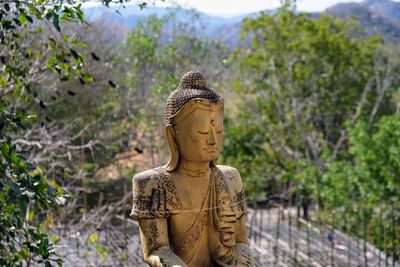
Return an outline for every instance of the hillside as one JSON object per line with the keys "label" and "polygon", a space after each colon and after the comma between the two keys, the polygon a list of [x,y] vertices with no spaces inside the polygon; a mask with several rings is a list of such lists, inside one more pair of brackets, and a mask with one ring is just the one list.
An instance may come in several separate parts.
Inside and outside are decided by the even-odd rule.
{"label": "hillside", "polygon": [[[338,4],[327,9],[324,13],[337,16],[346,19],[351,18],[355,18],[365,30],[367,35],[381,34],[387,42],[400,42],[400,2],[396,2],[388,0],[367,0],[360,3],[352,2]],[[172,11],[176,13],[183,21],[190,20],[193,13],[189,12],[181,8],[175,9],[150,6],[142,10],[137,5],[129,5],[124,8],[120,8],[115,11],[101,6],[91,7],[84,10],[85,14],[89,21],[99,23],[120,29],[121,38],[127,35],[128,30],[134,27],[138,21],[150,15],[162,16],[167,14]],[[256,14],[247,14],[228,18],[208,15],[200,12],[196,14],[204,25],[204,35],[217,39],[236,47],[239,41],[239,36],[242,19],[247,17],[256,16]],[[317,13],[312,15],[318,17],[321,13]]]}
{"label": "hillside", "polygon": [[213,16],[191,10],[186,10],[179,7],[177,8],[164,8],[151,6],[141,10],[137,5],[128,5],[124,8],[112,9],[101,6],[86,8],[84,11],[86,17],[90,22],[99,23],[102,25],[117,25],[122,29],[127,29],[121,31],[121,36],[125,36],[130,28],[131,29],[137,25],[138,21],[152,15],[159,17],[166,15],[172,12],[183,21],[188,21],[193,19],[193,16],[198,17],[204,28],[204,34],[211,37],[222,36],[223,40],[230,41],[227,39],[234,38],[235,33],[240,31],[240,23],[242,19],[250,15],[243,15],[227,18],[217,16]]}
{"label": "hillside", "polygon": [[326,10],[326,13],[344,18],[355,18],[365,30],[368,35],[372,35],[379,34],[383,36],[386,41],[393,42],[400,42],[400,3],[387,0],[369,0],[359,3],[344,3],[338,4]]}

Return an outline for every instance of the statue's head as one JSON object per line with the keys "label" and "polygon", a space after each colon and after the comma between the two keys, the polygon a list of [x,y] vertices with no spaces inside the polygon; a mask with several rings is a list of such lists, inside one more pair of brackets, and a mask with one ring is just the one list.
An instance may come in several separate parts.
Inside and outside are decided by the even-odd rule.
{"label": "statue's head", "polygon": [[192,71],[187,73],[182,77],[178,88],[170,94],[167,100],[165,112],[165,132],[171,156],[170,160],[165,167],[168,171],[172,171],[176,169],[181,159],[183,159],[194,162],[207,162],[215,166],[215,162],[221,150],[223,141],[223,109],[224,103],[223,98],[214,91],[208,87],[203,75],[197,71]]}

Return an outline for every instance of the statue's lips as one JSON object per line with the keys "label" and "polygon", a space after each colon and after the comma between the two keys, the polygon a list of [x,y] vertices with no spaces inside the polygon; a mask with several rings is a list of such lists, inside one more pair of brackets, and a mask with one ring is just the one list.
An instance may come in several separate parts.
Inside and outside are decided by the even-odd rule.
{"label": "statue's lips", "polygon": [[218,152],[218,149],[203,149],[207,152],[210,153],[214,153]]}

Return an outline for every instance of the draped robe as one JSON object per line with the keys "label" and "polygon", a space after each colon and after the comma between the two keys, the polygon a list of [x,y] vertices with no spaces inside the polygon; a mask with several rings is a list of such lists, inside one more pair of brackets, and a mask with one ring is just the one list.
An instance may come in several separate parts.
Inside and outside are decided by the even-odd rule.
{"label": "draped robe", "polygon": [[235,233],[235,240],[237,244],[244,244],[248,243],[244,225],[242,218],[246,210],[245,196],[242,182],[238,171],[231,167],[219,165],[211,168],[209,185],[199,210],[191,210],[185,200],[179,188],[175,183],[173,174],[167,171],[162,167],[146,171],[135,176],[133,180],[133,205],[131,216],[136,219],[144,219],[167,218],[168,222],[168,235],[171,250],[189,266],[247,266],[246,262],[250,262],[251,255],[225,246],[221,240],[223,234],[218,227],[219,223],[223,220],[222,211],[227,210],[233,213],[236,218],[235,229],[240,232]]}

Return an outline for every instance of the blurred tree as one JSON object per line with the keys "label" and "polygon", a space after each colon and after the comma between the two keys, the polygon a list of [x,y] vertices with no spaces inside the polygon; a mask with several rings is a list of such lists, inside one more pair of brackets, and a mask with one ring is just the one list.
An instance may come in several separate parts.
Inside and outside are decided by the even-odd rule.
{"label": "blurred tree", "polygon": [[[371,126],[384,114],[391,114],[395,108],[390,102],[390,96],[399,78],[396,71],[398,67],[393,61],[390,54],[384,50],[379,37],[349,36],[355,25],[323,14],[319,19],[313,19],[307,14],[295,12],[288,3],[272,15],[262,12],[257,18],[244,19],[242,36],[251,46],[237,49],[232,58],[239,63],[233,83],[239,95],[240,112],[235,119],[228,120],[227,138],[227,147],[224,151],[224,158],[233,165],[245,170],[244,178],[246,183],[262,185],[270,193],[280,193],[297,196],[307,212],[309,197],[314,197],[321,208],[324,204],[323,199],[325,186],[321,180],[321,176],[331,162],[338,158],[348,158],[347,147],[348,134],[346,125],[353,125],[360,119],[369,121]],[[265,191],[259,186],[254,195],[262,195]]]}
{"label": "blurred tree", "polygon": [[[54,72],[62,80],[67,80],[71,77],[77,77],[83,83],[93,81],[93,76],[86,71],[82,55],[78,52],[79,48],[86,46],[76,38],[72,38],[61,31],[61,24],[68,22],[79,24],[85,23],[80,1],[55,1],[51,0],[39,1],[16,1],[1,1],[0,6],[0,113],[0,131],[1,163],[0,167],[2,179],[0,183],[0,218],[2,226],[0,232],[0,266],[20,266],[43,262],[47,266],[51,265],[51,260],[58,260],[52,257],[54,253],[50,242],[39,223],[37,212],[41,210],[47,210],[65,201],[61,188],[54,181],[53,186],[49,186],[46,180],[46,171],[32,164],[28,159],[33,145],[42,148],[40,142],[29,142],[23,137],[32,132],[30,128],[36,117],[33,109],[23,109],[30,103],[34,104],[41,109],[46,109],[49,105],[40,97],[34,85],[49,82],[48,71]],[[41,42],[34,42],[36,37],[45,32],[47,37]],[[50,139],[45,141],[49,146],[54,144],[53,135]],[[114,1],[105,0],[101,3],[108,5]],[[70,145],[64,142],[63,146]],[[68,93],[74,94],[72,90]],[[47,129],[43,126],[41,130]]]}
{"label": "blurred tree", "polygon": [[[368,127],[368,123],[360,120],[353,127],[349,127],[349,143],[348,152],[351,159],[346,158],[334,161],[328,166],[322,177],[324,187],[322,191],[326,210],[336,211],[338,221],[340,226],[346,230],[350,226],[348,222],[353,219],[368,226],[373,240],[381,249],[385,247],[392,250],[391,256],[400,245],[397,240],[394,226],[400,224],[400,183],[398,179],[400,175],[400,113],[384,116],[374,125],[373,131]],[[394,237],[387,240],[385,245],[380,238],[383,226],[388,237]],[[355,228],[356,233],[365,238],[361,228]]]}
{"label": "blurred tree", "polygon": [[243,176],[249,193],[258,200],[266,194],[281,194],[294,201],[299,206],[303,206],[303,216],[308,219],[310,203],[315,203],[317,207],[315,216],[344,230],[349,231],[380,246],[390,248],[389,253],[396,257],[395,251],[399,244],[395,237],[383,244],[382,229],[389,236],[394,236],[400,218],[399,193],[399,121],[399,50],[389,45],[383,45],[379,37],[364,37],[352,22],[325,15],[313,20],[308,14],[295,12],[290,1],[273,15],[262,12],[258,17],[245,19],[242,26],[242,37],[248,45],[235,51],[231,60],[239,63],[234,72],[233,84],[238,94],[238,110],[227,117],[226,132],[226,147],[222,154],[226,161],[244,171]]}

